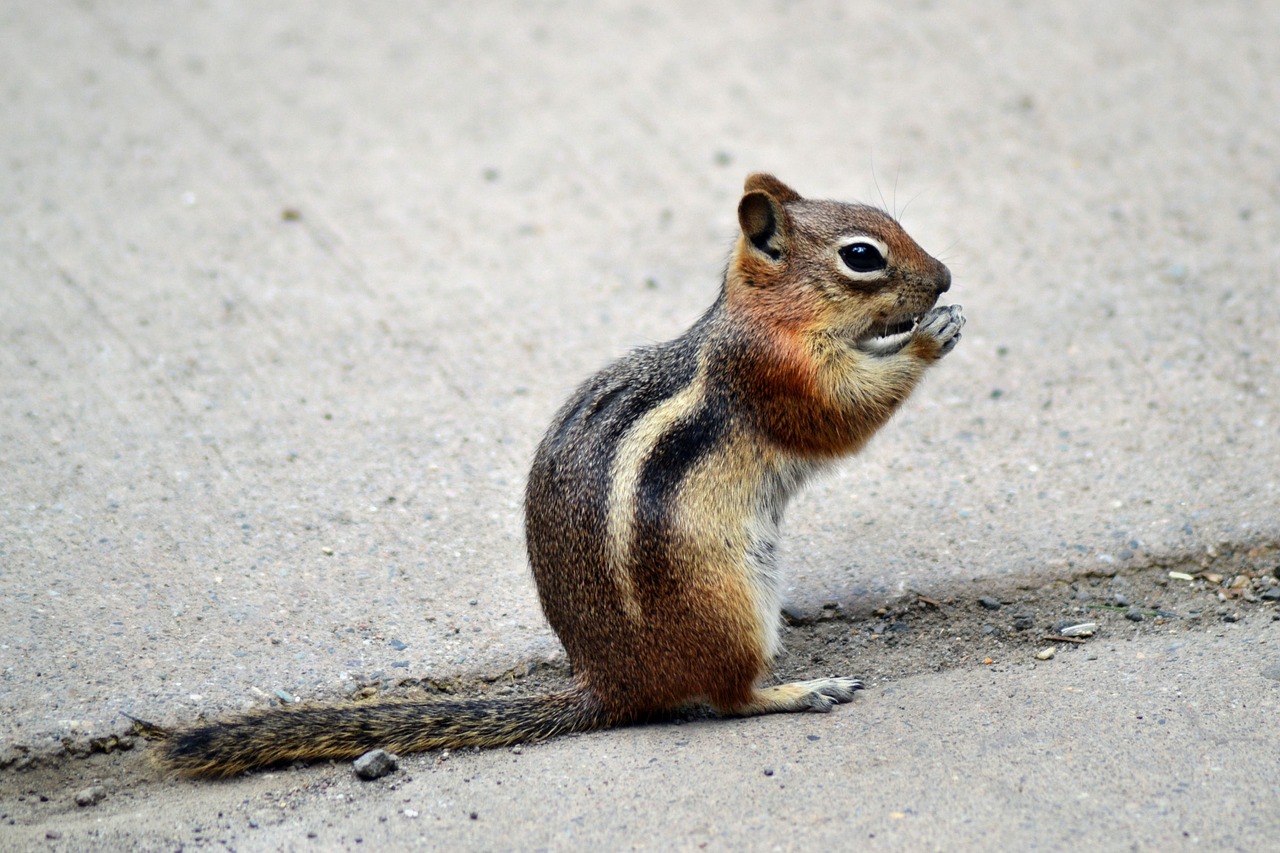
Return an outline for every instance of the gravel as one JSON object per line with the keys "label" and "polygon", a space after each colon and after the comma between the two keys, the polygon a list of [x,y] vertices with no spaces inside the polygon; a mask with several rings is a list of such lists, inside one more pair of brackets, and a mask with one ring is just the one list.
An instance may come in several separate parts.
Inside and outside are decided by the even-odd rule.
{"label": "gravel", "polygon": [[81,790],[75,794],[75,802],[77,806],[82,807],[94,806],[103,801],[106,797],[106,792],[104,787],[100,786],[91,786]]}
{"label": "gravel", "polygon": [[353,762],[353,767],[356,775],[363,780],[372,780],[381,778],[396,770],[398,766],[398,756],[381,749],[374,749],[364,754]]}

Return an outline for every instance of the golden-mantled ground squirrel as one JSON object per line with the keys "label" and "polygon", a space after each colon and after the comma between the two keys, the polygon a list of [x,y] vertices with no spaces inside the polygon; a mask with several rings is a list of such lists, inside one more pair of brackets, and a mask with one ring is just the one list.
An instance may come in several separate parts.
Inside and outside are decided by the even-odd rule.
{"label": "golden-mantled ground squirrel", "polygon": [[550,696],[475,700],[375,701],[337,706],[293,706],[244,714],[173,732],[157,750],[161,765],[192,776],[223,776],[284,761],[355,757],[377,746],[399,754],[442,747],[497,746],[643,720],[692,702],[705,702],[727,716],[827,709],[851,699],[862,683],[846,676],[760,687],[778,647],[782,585],[774,552],[785,504],[808,477],[840,457],[860,449],[909,395],[926,369],[958,344],[964,319],[959,306],[933,307],[950,285],[949,269],[921,249],[890,216],[873,207],[806,199],[769,174],[750,175],[737,210],[741,230],[717,300],[687,332],[673,341],[636,350],[589,379],[557,413],[535,456],[526,492],[527,547],[543,610],[567,650],[574,685]]}

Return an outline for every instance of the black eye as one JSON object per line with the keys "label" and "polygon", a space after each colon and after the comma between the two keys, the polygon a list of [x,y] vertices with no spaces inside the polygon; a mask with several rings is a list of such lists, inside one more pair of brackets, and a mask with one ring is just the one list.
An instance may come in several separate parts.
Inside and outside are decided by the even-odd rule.
{"label": "black eye", "polygon": [[867,242],[855,242],[840,248],[839,253],[842,260],[849,269],[855,272],[866,273],[882,270],[887,266],[887,262],[877,247]]}

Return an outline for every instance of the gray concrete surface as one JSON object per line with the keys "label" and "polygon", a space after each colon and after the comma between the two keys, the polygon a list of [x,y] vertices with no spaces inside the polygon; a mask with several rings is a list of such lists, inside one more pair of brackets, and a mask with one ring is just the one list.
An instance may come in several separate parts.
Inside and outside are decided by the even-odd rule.
{"label": "gray concrete surface", "polygon": [[[329,698],[363,678],[498,673],[560,654],[539,614],[523,558],[519,507],[525,467],[546,420],[577,381],[631,345],[677,334],[712,299],[733,229],[736,198],[747,171],[771,170],[807,194],[885,203],[956,274],[952,297],[967,308],[966,338],[874,445],[792,506],[785,554],[800,611],[835,600],[856,613],[903,593],[1142,567],[1280,541],[1280,303],[1280,7],[1266,3],[664,3],[536,4],[15,2],[0,7],[0,736],[3,754],[56,750],[62,737],[123,731],[122,710],[168,723],[273,697]],[[558,779],[578,792],[573,808],[625,814],[639,846],[693,846],[694,834],[662,835],[674,796],[723,842],[838,842],[845,823],[906,848],[980,844],[998,830],[1060,850],[1080,831],[1096,841],[1251,846],[1279,828],[1280,751],[1265,721],[1277,684],[1257,677],[1274,630],[1257,624],[1246,647],[1206,633],[1172,664],[1157,643],[1142,663],[1118,656],[1105,676],[1042,669],[952,673],[886,687],[837,717],[705,727],[647,784],[637,772],[660,729],[588,737],[536,748],[490,808],[535,817]],[[807,751],[782,808],[736,790],[763,783],[742,743],[757,736],[777,768]],[[1140,700],[1170,689],[1169,667],[1196,690],[1158,735],[1127,717]],[[591,820],[528,830],[531,845],[616,839]],[[1131,798],[1102,812],[1077,797],[1080,769]],[[957,726],[995,718],[1013,727],[1009,741],[966,741]],[[1135,785],[1159,777],[1193,785],[1186,798]],[[466,757],[495,784],[510,757]],[[185,808],[231,795],[197,788]],[[462,828],[454,841],[503,845]],[[1231,799],[1248,780],[1262,800]],[[1219,764],[1194,750],[1209,736]]]}
{"label": "gray concrete surface", "polygon": [[[376,783],[356,782],[352,773],[318,769],[259,774],[224,784],[200,786],[175,809],[173,788],[140,794],[107,782],[111,796],[99,809],[69,809],[44,824],[11,829],[16,842],[28,846],[175,849],[178,841],[218,849],[650,849],[1089,850],[1274,849],[1276,750],[1265,743],[1279,708],[1275,688],[1262,689],[1254,667],[1258,648],[1275,630],[1233,626],[1191,644],[1161,639],[1095,646],[1096,654],[1065,654],[1051,664],[954,671],[899,681],[830,716],[810,715],[609,732],[504,750],[409,762],[403,772]],[[1202,678],[1208,669],[1232,675],[1223,680]],[[1240,688],[1258,692],[1260,701],[1244,698]]]}

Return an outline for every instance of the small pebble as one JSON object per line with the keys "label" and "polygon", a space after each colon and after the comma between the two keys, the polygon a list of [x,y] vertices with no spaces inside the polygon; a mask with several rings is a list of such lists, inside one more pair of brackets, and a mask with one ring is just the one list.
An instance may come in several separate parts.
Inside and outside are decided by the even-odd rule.
{"label": "small pebble", "polygon": [[989,596],[983,596],[978,599],[978,603],[985,609],[994,611],[998,610],[1002,607],[1002,603],[996,598]]}
{"label": "small pebble", "polygon": [[80,807],[85,807],[95,805],[101,802],[106,796],[105,789],[101,786],[92,786],[76,793],[75,798],[76,805]]}
{"label": "small pebble", "polygon": [[[775,774],[773,768],[765,768],[762,773],[767,777],[771,777]],[[1280,671],[1280,665],[1278,665],[1276,670]],[[1280,678],[1280,672],[1278,672],[1277,678]]]}
{"label": "small pebble", "polygon": [[354,761],[353,766],[356,775],[360,778],[366,780],[378,779],[397,769],[398,763],[397,756],[382,749],[375,749],[367,752]]}
{"label": "small pebble", "polygon": [[1052,659],[1056,653],[1056,649],[1053,647],[1048,647],[1038,652],[1035,656],[1038,659],[1043,661]]}
{"label": "small pebble", "polygon": [[55,829],[51,829],[46,831],[45,838],[49,840],[56,840],[61,839],[62,835],[60,831]]}
{"label": "small pebble", "polygon": [[1140,611],[1132,609],[1125,613],[1125,618],[1134,622],[1141,622],[1144,618],[1143,614]]}
{"label": "small pebble", "polygon": [[1171,571],[1167,574],[1170,579],[1188,581],[1193,581],[1195,578],[1191,575],[1183,572]]}
{"label": "small pebble", "polygon": [[1229,613],[1222,617],[1223,621],[1229,623],[1233,623],[1241,621],[1241,617],[1239,613]]}
{"label": "small pebble", "polygon": [[1280,586],[1273,586],[1262,592],[1260,598],[1264,601],[1280,601]]}
{"label": "small pebble", "polygon": [[1012,625],[1014,629],[1019,631],[1028,630],[1034,627],[1034,617],[1029,614],[1020,614],[1014,618]]}

